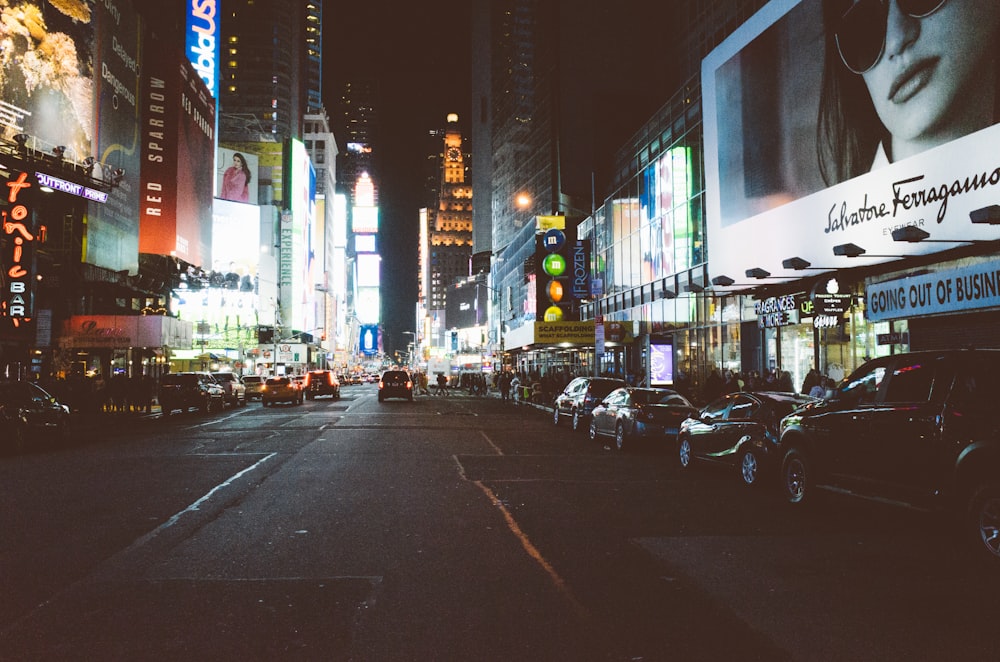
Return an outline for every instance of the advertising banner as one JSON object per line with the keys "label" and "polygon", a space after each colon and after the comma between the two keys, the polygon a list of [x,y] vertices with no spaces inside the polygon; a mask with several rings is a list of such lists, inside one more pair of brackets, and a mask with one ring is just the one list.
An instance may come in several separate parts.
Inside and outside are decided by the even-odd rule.
{"label": "advertising banner", "polygon": [[217,197],[228,201],[248,203],[254,205],[258,204],[259,162],[257,155],[246,152],[242,152],[219,146],[217,155],[216,184]]}
{"label": "advertising banner", "polygon": [[[909,255],[926,254],[961,245],[963,240],[1000,238],[1000,228],[988,222],[972,222],[971,213],[996,204],[1000,196],[1000,134],[995,105],[1000,27],[1000,9],[995,3],[942,2],[925,16],[901,15],[895,2],[822,2],[818,0],[773,0],[706,57],[702,65],[705,146],[706,208],[710,274],[742,280],[746,270],[758,267],[793,279],[797,273],[783,268],[782,261],[799,256],[817,268],[841,268],[874,264]],[[935,242],[911,243],[893,242],[892,230],[909,225],[925,230]],[[849,242],[861,247],[866,253],[854,258],[834,254],[834,247]]]}
{"label": "advertising banner", "polygon": [[866,290],[866,318],[872,321],[890,320],[1000,306],[1000,262],[995,260],[974,265],[867,285]]}
{"label": "advertising banner", "polygon": [[[214,102],[189,62],[176,50],[159,45],[149,50],[142,87],[143,105],[143,163],[140,180],[142,191],[140,242],[140,252],[175,256],[195,265],[208,268],[211,259],[212,233],[212,192],[211,169],[214,145]],[[151,43],[157,43],[150,32]]]}
{"label": "advertising banner", "polygon": [[138,271],[139,235],[139,174],[141,161],[140,136],[140,80],[144,55],[141,46],[139,20],[130,3],[99,2],[92,5],[97,28],[94,48],[93,85],[96,111],[93,150],[98,163],[94,175],[117,183],[104,204],[91,202],[89,206],[85,261],[91,264],[116,271],[127,270],[134,275]]}

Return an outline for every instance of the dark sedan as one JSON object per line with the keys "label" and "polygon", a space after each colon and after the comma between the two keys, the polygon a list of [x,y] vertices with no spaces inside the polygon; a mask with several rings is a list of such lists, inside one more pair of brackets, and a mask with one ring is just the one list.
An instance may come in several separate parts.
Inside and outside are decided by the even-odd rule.
{"label": "dark sedan", "polygon": [[731,393],[708,404],[699,413],[682,424],[678,438],[678,460],[684,469],[697,459],[736,467],[744,484],[749,486],[758,484],[762,471],[776,471],[781,461],[778,450],[779,424],[782,418],[801,406],[816,401],[812,397],[794,393],[761,391]]}
{"label": "dark sedan", "polygon": [[593,409],[589,428],[590,438],[595,439],[599,436],[613,437],[616,450],[623,451],[637,439],[675,439],[682,421],[697,414],[698,410],[680,394],[670,389],[625,387],[612,391]]}
{"label": "dark sedan", "polygon": [[69,437],[70,413],[69,408],[47,392],[34,384],[24,381],[2,381],[0,385],[0,446],[4,450],[15,452],[26,450],[28,444],[33,444],[43,439],[52,440],[63,440]]}

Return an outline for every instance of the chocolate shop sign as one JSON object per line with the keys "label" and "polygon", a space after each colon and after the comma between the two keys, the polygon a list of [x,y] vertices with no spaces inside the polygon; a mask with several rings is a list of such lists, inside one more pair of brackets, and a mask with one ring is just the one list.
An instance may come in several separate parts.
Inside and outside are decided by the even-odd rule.
{"label": "chocolate shop sign", "polygon": [[871,321],[882,321],[1000,306],[1000,261],[992,261],[939,272],[914,276],[880,283],[866,284],[866,318]]}

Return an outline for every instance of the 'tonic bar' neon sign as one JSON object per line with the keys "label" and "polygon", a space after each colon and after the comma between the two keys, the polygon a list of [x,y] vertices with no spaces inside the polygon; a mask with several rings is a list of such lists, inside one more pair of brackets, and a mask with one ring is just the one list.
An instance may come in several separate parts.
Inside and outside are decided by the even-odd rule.
{"label": "'tonic bar' neon sign", "polygon": [[[33,313],[32,283],[34,266],[33,262],[34,244],[44,242],[46,230],[42,225],[35,232],[31,211],[25,201],[19,201],[19,194],[33,185],[27,181],[28,173],[22,171],[16,179],[6,183],[9,189],[6,201],[11,205],[8,209],[0,210],[3,234],[8,236],[7,248],[3,256],[3,268],[6,282],[0,307],[0,316],[8,317],[15,327],[30,320]],[[25,191],[25,198],[30,198]]]}

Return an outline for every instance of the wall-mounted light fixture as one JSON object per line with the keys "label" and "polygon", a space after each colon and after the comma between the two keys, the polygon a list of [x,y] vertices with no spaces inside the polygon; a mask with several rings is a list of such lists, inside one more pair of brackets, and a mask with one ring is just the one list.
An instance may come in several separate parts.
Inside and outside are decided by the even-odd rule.
{"label": "wall-mounted light fixture", "polygon": [[979,224],[1000,225],[1000,205],[990,205],[970,212],[970,219],[972,223]]}
{"label": "wall-mounted light fixture", "polygon": [[711,279],[712,286],[725,287],[729,287],[735,284],[735,280],[725,275],[719,275]]}
{"label": "wall-mounted light fixture", "polygon": [[744,275],[748,278],[752,278],[758,280],[762,280],[772,278],[771,272],[759,267],[755,267],[746,270]]}
{"label": "wall-mounted light fixture", "polygon": [[793,256],[782,261],[782,269],[799,271],[806,270],[823,270],[821,271],[835,270],[835,268],[829,267],[813,267],[809,261],[797,256]]}
{"label": "wall-mounted light fixture", "polygon": [[893,230],[891,234],[894,241],[900,242],[913,243],[929,242],[936,243],[967,243],[971,244],[980,243],[990,243],[990,240],[975,240],[965,239],[961,240],[937,239],[931,239],[930,233],[923,229],[915,226],[904,226]]}
{"label": "wall-mounted light fixture", "polygon": [[843,256],[851,258],[855,258],[864,255],[867,251],[863,248],[853,243],[844,243],[846,244],[835,245],[833,248],[833,254],[836,256]]}

